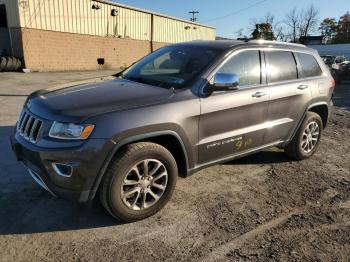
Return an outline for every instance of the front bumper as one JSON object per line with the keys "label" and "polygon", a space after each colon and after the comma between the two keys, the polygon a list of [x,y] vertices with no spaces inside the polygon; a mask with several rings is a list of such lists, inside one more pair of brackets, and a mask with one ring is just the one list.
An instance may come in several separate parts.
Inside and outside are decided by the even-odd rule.
{"label": "front bumper", "polygon": [[[78,146],[61,148],[46,148],[40,147],[24,139],[15,132],[10,138],[12,148],[16,156],[17,160],[22,162],[28,170],[33,179],[42,187],[52,194],[56,196],[81,202],[87,202],[90,198],[91,193],[96,179],[108,155],[114,144],[112,141],[105,139],[89,139],[83,142]],[[73,163],[73,171],[70,177],[60,175],[53,167],[53,163]]]}

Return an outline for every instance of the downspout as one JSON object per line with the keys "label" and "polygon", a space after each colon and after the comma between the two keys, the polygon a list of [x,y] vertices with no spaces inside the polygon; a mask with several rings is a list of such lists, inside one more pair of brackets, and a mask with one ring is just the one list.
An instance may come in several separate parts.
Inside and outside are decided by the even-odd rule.
{"label": "downspout", "polygon": [[154,50],[153,42],[154,40],[153,41],[154,37],[154,14],[151,14],[151,25],[150,40],[150,48],[152,53]]}

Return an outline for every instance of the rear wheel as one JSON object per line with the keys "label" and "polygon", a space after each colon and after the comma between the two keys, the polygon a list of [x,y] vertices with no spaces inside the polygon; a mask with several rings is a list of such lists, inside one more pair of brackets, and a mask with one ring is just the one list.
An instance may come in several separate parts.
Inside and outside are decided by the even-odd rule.
{"label": "rear wheel", "polygon": [[100,198],[102,204],[112,216],[123,222],[132,222],[146,218],[158,212],[170,199],[176,184],[178,173],[177,166],[174,158],[170,152],[165,148],[157,144],[145,142],[128,145],[116,156],[106,173],[100,189]]}
{"label": "rear wheel", "polygon": [[321,137],[323,130],[323,123],[321,117],[317,114],[313,112],[308,112],[302,124],[292,140],[285,148],[285,151],[288,155],[297,160],[301,160],[309,157],[313,155],[316,151],[319,145]]}

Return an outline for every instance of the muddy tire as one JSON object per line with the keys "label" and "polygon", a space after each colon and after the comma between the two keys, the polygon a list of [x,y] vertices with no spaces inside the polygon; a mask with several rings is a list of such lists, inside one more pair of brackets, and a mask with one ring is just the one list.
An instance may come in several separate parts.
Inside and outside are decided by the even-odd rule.
{"label": "muddy tire", "polygon": [[144,142],[127,145],[121,150],[112,161],[101,183],[100,192],[100,199],[102,204],[110,214],[118,220],[124,222],[132,222],[146,218],[156,213],[165,206],[171,198],[176,184],[178,173],[177,163],[171,153],[165,148],[157,144]]}
{"label": "muddy tire", "polygon": [[319,145],[320,141],[323,131],[323,123],[321,117],[317,114],[313,112],[308,112],[303,122],[294,137],[288,145],[284,148],[287,155],[297,160],[302,160],[311,157],[316,151]]}

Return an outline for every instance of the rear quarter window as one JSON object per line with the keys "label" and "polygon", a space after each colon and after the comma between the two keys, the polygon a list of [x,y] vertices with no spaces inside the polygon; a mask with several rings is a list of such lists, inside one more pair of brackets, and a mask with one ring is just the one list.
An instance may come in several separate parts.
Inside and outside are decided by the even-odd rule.
{"label": "rear quarter window", "polygon": [[269,82],[279,82],[283,81],[296,80],[298,77],[297,72],[297,68],[295,60],[293,55],[292,52],[288,51],[269,51],[266,53],[268,58],[269,64],[268,66]]}
{"label": "rear quarter window", "polygon": [[300,72],[301,78],[314,77],[322,75],[322,71],[317,61],[313,55],[301,53],[296,53],[296,55],[298,58],[300,65]]}

